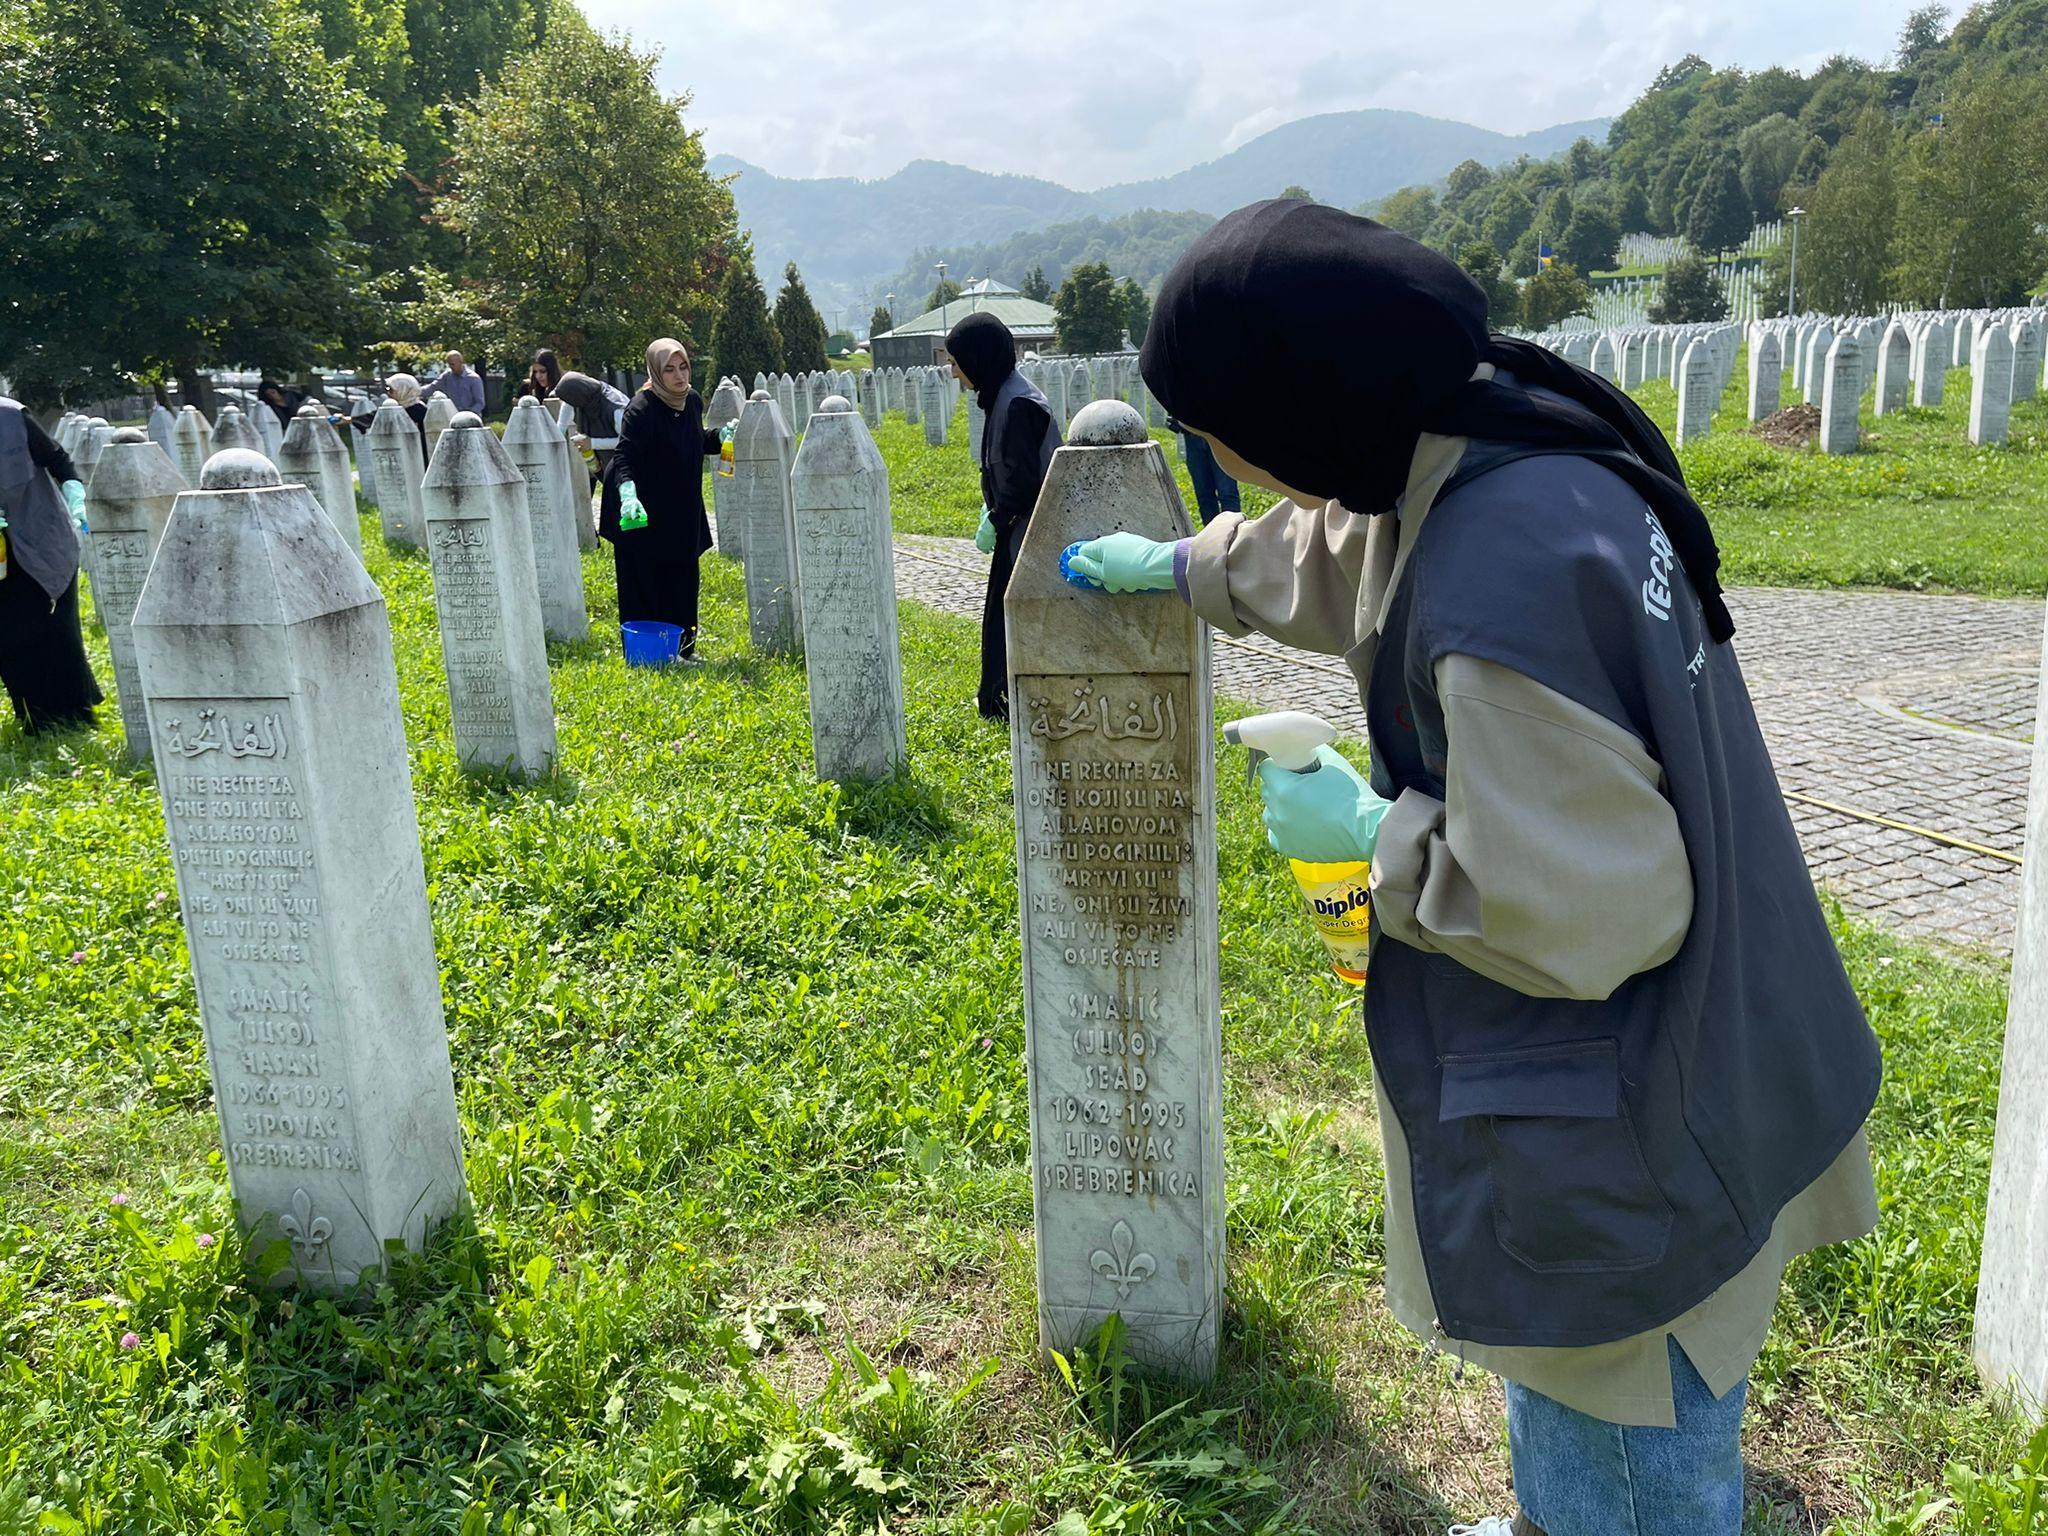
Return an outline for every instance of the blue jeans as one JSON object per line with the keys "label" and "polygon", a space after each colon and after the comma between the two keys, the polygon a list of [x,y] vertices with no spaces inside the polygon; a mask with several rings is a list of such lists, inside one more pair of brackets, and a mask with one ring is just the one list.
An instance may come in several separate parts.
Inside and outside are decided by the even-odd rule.
{"label": "blue jeans", "polygon": [[1676,1428],[1624,1426],[1597,1420],[1514,1383],[1505,1384],[1514,1489],[1523,1515],[1550,1536],[1739,1536],[1743,1509],[1743,1468],[1738,1437],[1748,1388],[1746,1380],[1717,1401],[1675,1340],[1669,1340]]}
{"label": "blue jeans", "polygon": [[1199,519],[1204,526],[1220,511],[1241,511],[1239,484],[1221,470],[1208,443],[1192,433],[1183,432],[1181,439],[1183,456],[1197,501]]}

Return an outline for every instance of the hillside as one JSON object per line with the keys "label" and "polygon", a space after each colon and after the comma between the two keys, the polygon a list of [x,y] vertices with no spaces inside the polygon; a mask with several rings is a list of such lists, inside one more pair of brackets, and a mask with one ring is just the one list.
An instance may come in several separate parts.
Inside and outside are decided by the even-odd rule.
{"label": "hillside", "polygon": [[[796,260],[821,307],[852,310],[880,293],[913,252],[997,246],[1017,233],[1092,217],[1110,219],[1141,209],[1191,210],[1212,216],[1299,184],[1327,201],[1349,206],[1381,196],[1410,181],[1438,179],[1467,159],[1491,166],[1558,152],[1581,136],[1604,140],[1605,121],[1577,122],[1517,137],[1405,112],[1370,110],[1317,116],[1281,126],[1222,156],[1166,178],[1084,193],[1036,178],[989,173],[922,159],[881,180],[782,178],[730,155],[713,156],[707,168],[715,175],[737,175],[733,187],[741,226],[752,232],[757,266],[772,292],[787,261]],[[918,280],[928,290],[928,269]]]}

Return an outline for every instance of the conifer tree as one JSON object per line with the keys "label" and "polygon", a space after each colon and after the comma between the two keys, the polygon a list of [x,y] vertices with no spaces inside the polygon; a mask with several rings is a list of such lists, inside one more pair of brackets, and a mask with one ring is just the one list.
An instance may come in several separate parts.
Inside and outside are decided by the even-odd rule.
{"label": "conifer tree", "polygon": [[779,372],[783,367],[782,343],[768,311],[766,297],[753,264],[751,249],[742,249],[728,267],[721,287],[718,319],[711,333],[711,366],[702,372],[709,379],[730,375],[749,387],[755,375]]}
{"label": "conifer tree", "polygon": [[870,339],[885,333],[894,327],[893,317],[886,305],[877,305],[871,316],[869,327]]}
{"label": "conifer tree", "polygon": [[774,322],[781,339],[785,370],[793,373],[820,371],[826,367],[828,338],[824,322],[813,304],[795,262],[786,265],[784,283],[775,305]]}

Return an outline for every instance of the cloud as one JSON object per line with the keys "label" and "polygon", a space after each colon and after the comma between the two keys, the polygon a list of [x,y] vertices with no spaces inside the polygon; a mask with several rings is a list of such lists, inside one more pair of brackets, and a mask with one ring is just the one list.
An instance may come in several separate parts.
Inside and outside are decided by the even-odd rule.
{"label": "cloud", "polygon": [[1320,112],[1395,107],[1515,133],[1620,111],[1665,64],[1692,50],[1726,64],[1811,66],[1837,50],[1877,59],[1886,55],[1912,0],[1731,0],[1714,8],[1656,0],[1619,13],[1608,0],[1362,0],[1258,0],[1173,0],[1038,0],[1032,6],[987,8],[901,0],[823,6],[811,0],[748,0],[742,7],[695,0],[656,10],[623,0],[582,0],[591,20],[663,47],[662,84],[694,95],[690,116],[713,152],[730,152],[783,176],[883,176],[920,157],[1051,179],[1079,189],[1166,174],[1215,157],[1281,123]]}

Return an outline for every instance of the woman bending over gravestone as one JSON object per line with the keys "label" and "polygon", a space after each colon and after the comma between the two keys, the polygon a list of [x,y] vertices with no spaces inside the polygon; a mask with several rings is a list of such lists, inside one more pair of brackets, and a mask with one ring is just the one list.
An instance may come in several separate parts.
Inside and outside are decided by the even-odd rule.
{"label": "woman bending over gravestone", "polygon": [[[1070,578],[1113,591],[1174,591],[1227,634],[1256,630],[1348,663],[1368,715],[1370,783],[1327,747],[1310,773],[1262,767],[1268,834],[1279,852],[1307,861],[1370,860],[1374,936],[1365,1001],[1386,1157],[1386,1286],[1395,1316],[1443,1350],[1505,1377],[1517,1516],[1470,1529],[1563,1536],[1736,1536],[1743,1516],[1740,1413],[1786,1263],[1800,1253],[1867,1233],[1878,1217],[1864,1127],[1880,1081],[1880,1055],[1826,927],[1738,668],[1712,533],[1660,433],[1618,388],[1534,345],[1487,334],[1484,295],[1454,263],[1386,228],[1328,207],[1278,200],[1239,210],[1201,237],[1165,281],[1142,353],[1146,383],[1232,474],[1290,497],[1255,521],[1227,513],[1178,544],[1113,533],[1069,551]],[[1285,409],[1245,412],[1243,379],[1288,380]]]}
{"label": "woman bending over gravestone", "polygon": [[974,390],[985,420],[979,469],[984,508],[975,543],[993,557],[985,595],[977,708],[984,717],[1007,721],[1009,708],[1003,598],[1032,511],[1061,437],[1045,397],[1017,371],[1014,335],[995,315],[976,311],[950,329],[945,344],[955,375]]}
{"label": "woman bending over gravestone", "polygon": [[700,590],[700,556],[713,545],[703,501],[704,459],[720,450],[720,431],[703,427],[703,400],[692,387],[692,365],[687,349],[675,339],[661,338],[646,348],[647,382],[625,408],[602,499],[599,534],[613,543],[620,621],[653,621],[674,624],[683,629],[679,656],[694,661]]}
{"label": "woman bending over gravestone", "polygon": [[84,486],[69,456],[17,402],[0,396],[0,610],[0,676],[19,722],[30,735],[49,729],[92,726],[94,706],[103,700],[85,652],[80,623],[77,581],[84,524]]}
{"label": "woman bending over gravestone", "polygon": [[425,432],[426,407],[421,395],[421,388],[416,377],[408,373],[395,373],[384,380],[387,397],[406,412],[420,434],[423,454],[427,446]]}

